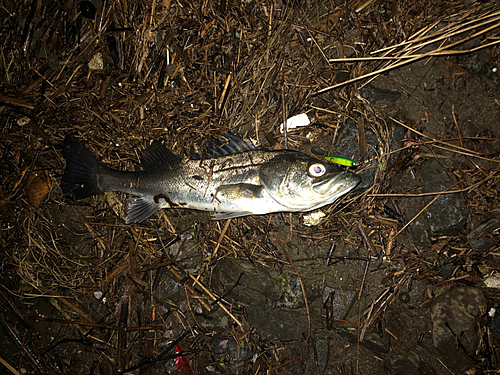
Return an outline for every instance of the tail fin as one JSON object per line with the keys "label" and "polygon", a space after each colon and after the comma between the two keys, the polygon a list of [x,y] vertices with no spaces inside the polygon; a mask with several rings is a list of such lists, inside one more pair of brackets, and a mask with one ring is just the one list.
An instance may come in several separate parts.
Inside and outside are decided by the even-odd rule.
{"label": "tail fin", "polygon": [[99,187],[97,180],[97,172],[99,171],[101,164],[92,153],[92,152],[88,149],[78,140],[72,134],[65,137],[63,155],[66,161],[66,168],[62,177],[61,188],[64,194],[68,194],[72,195],[77,199],[81,199],[104,192]]}

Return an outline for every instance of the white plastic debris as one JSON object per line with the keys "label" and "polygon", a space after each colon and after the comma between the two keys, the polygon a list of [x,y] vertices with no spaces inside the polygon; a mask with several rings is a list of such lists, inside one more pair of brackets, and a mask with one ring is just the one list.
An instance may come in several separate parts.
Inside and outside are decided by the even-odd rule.
{"label": "white plastic debris", "polygon": [[94,293],[94,297],[97,299],[101,299],[103,295],[104,294],[100,291],[95,291]]}
{"label": "white plastic debris", "polygon": [[304,215],[303,220],[303,224],[307,226],[313,226],[318,225],[321,221],[326,215],[324,212],[320,211],[315,211]]}
{"label": "white plastic debris", "polygon": [[488,313],[489,317],[493,318],[494,317],[496,313],[496,310],[493,306],[489,311]]}
{"label": "white plastic debris", "polygon": [[[287,132],[298,127],[308,126],[311,122],[307,114],[303,113],[298,115],[291,117],[286,120]],[[284,134],[284,128],[283,123],[281,123],[280,128],[280,132]]]}

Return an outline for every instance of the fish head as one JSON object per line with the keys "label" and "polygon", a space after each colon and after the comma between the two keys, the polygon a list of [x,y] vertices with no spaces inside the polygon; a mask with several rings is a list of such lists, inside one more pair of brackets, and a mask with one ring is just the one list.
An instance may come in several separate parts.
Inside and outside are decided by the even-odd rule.
{"label": "fish head", "polygon": [[362,180],[359,176],[336,165],[296,151],[284,151],[263,165],[259,173],[261,183],[272,197],[290,211],[309,211],[331,203],[354,188]]}

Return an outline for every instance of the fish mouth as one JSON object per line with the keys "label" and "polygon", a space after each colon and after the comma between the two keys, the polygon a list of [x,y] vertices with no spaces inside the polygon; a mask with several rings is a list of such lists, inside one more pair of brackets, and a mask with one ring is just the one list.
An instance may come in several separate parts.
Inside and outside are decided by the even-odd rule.
{"label": "fish mouth", "polygon": [[357,175],[351,172],[339,174],[332,178],[328,178],[318,182],[312,185],[313,191],[319,194],[326,196],[333,196],[335,199],[340,196],[348,192],[358,185],[361,180],[360,176]]}

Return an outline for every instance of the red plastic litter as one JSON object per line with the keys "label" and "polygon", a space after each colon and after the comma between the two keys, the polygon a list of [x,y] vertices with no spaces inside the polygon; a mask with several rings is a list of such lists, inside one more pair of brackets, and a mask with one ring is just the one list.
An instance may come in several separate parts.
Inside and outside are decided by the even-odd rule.
{"label": "red plastic litter", "polygon": [[[182,355],[180,356],[176,356],[175,358],[175,362],[180,374],[189,375],[194,375],[194,374],[189,363],[189,361],[186,356]],[[175,348],[175,354],[177,354],[182,353],[182,349],[180,345],[178,343]]]}

